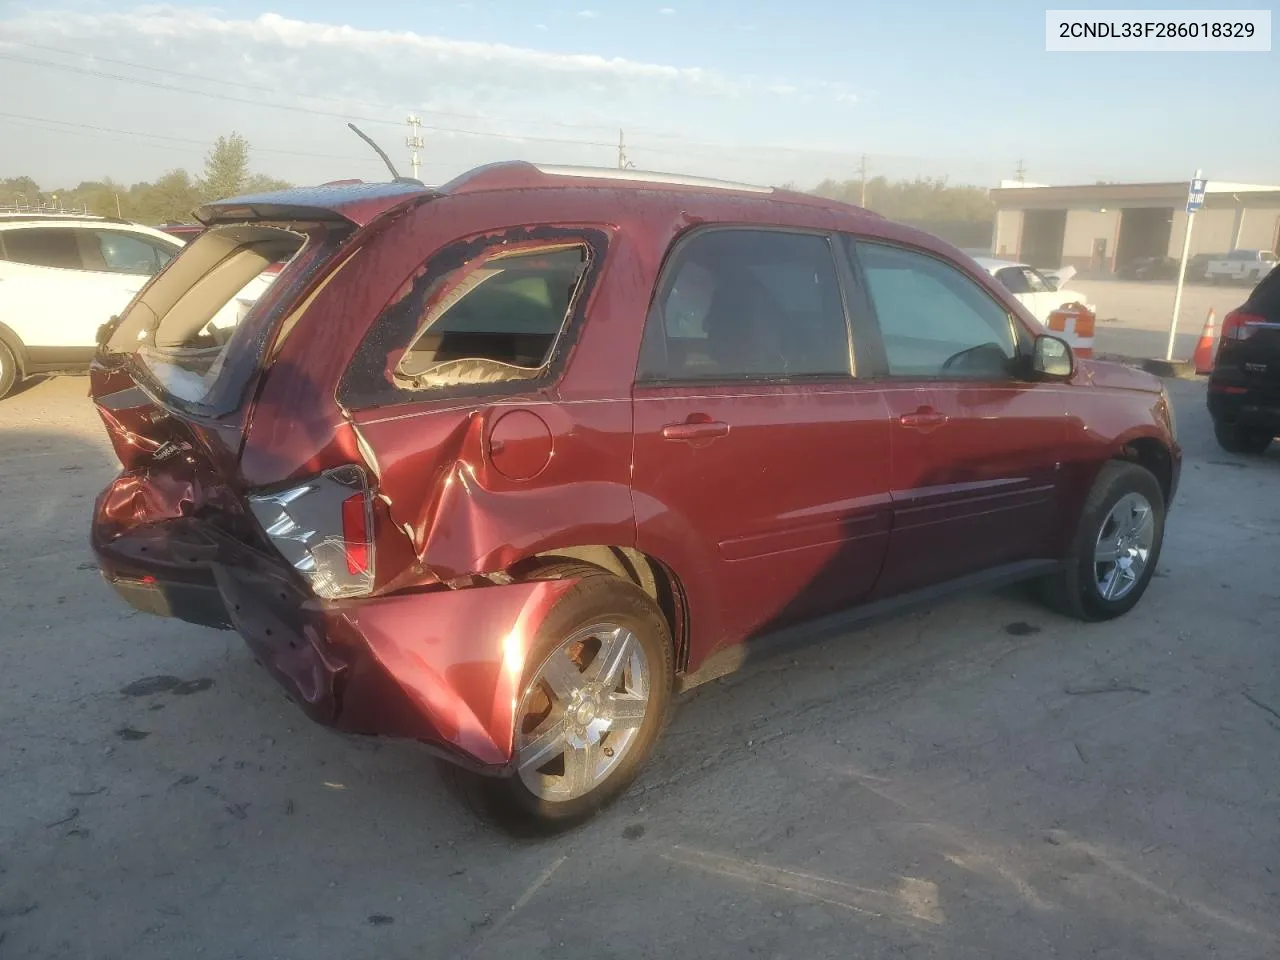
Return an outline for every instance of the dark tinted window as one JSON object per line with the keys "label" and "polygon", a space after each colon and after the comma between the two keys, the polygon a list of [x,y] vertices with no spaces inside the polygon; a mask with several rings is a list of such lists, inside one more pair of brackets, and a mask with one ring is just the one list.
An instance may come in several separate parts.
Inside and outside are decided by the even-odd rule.
{"label": "dark tinted window", "polygon": [[825,237],[764,230],[735,229],[703,231],[681,245],[666,270],[647,324],[638,379],[648,381],[848,376],[851,369],[848,332],[832,252]]}
{"label": "dark tinted window", "polygon": [[95,231],[93,235],[96,248],[101,257],[101,264],[88,264],[91,268],[131,274],[151,275],[159,271],[175,255],[176,250],[132,234],[114,231]]}
{"label": "dark tinted window", "polygon": [[39,266],[78,269],[83,268],[75,230],[67,229],[34,228],[30,229],[14,229],[5,231],[2,239],[5,258],[11,261]]}
{"label": "dark tinted window", "polygon": [[1016,344],[1011,318],[1003,307],[962,272],[942,261],[920,253],[881,244],[857,242],[855,248],[881,330],[890,373],[896,376],[1001,378],[1008,375]]}

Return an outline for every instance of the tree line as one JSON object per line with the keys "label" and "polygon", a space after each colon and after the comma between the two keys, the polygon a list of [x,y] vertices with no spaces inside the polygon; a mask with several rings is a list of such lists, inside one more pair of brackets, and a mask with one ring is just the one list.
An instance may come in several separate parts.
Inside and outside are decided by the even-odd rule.
{"label": "tree line", "polygon": [[[250,143],[236,132],[218,138],[205,160],[203,176],[194,176],[185,169],[173,169],[154,181],[125,185],[109,179],[86,181],[71,189],[45,191],[31,177],[17,177],[0,180],[0,206],[50,206],[108,216],[118,216],[149,223],[191,220],[191,211],[205,201],[288,187],[288,182],[250,171]],[[960,246],[986,245],[995,210],[987,191],[981,187],[949,184],[945,178],[920,178],[892,181],[882,175],[866,180],[824,180],[809,192],[822,197],[857,204],[865,200],[866,207],[889,218],[922,227]]]}
{"label": "tree line", "polygon": [[153,181],[127,185],[108,178],[83,182],[73,188],[45,190],[30,176],[0,179],[0,208],[9,207],[88,213],[103,216],[118,216],[145,223],[192,222],[191,212],[203,202],[243,194],[282,189],[290,186],[289,182],[250,171],[250,144],[243,136],[234,132],[218,138],[206,158],[201,177],[180,168],[172,170]]}

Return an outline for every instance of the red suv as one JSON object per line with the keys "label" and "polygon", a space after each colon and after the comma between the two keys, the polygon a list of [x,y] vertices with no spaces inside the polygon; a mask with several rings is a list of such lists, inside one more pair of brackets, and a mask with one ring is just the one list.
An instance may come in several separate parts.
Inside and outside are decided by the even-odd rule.
{"label": "red suv", "polygon": [[[512,164],[480,168],[435,191],[411,183],[333,186],[213,202],[197,212],[208,227],[103,334],[91,388],[124,470],[96,501],[92,541],[105,578],[136,608],[240,631],[261,662],[313,719],[345,730],[419,739],[472,772],[498,807],[536,822],[573,823],[621,792],[654,746],[675,692],[742,662],[745,642],[830,628],[956,588],[1035,578],[1059,610],[1092,621],[1133,608],[1152,578],[1181,464],[1168,399],[1157,380],[1123,367],[1081,360],[1040,328],[1014,297],[951,245],[870,212],[794,193],[681,178]],[[219,331],[208,322],[240,286],[277,259],[289,265],[235,329]]]}

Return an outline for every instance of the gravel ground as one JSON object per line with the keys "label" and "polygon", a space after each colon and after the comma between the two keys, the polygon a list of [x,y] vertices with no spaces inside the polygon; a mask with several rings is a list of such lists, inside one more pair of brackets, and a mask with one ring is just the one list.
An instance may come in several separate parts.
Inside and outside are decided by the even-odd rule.
{"label": "gravel ground", "polygon": [[99,580],[85,542],[91,502],[114,468],[81,378],[42,381],[0,404],[0,604],[0,957],[9,958],[208,958],[691,957],[1187,958],[1280,956],[1280,683],[1276,646],[1280,449],[1254,461],[1225,455],[1212,442],[1200,383],[1172,383],[1187,459],[1158,577],[1137,611],[1117,622],[1087,627],[1049,614],[1018,589],[964,599],[761,663],[701,689],[683,702],[643,777],[618,804],[579,831],[551,840],[517,842],[475,821],[442,789],[436,769],[415,745],[345,737],[309,724],[256,665],[236,636],[131,613]]}

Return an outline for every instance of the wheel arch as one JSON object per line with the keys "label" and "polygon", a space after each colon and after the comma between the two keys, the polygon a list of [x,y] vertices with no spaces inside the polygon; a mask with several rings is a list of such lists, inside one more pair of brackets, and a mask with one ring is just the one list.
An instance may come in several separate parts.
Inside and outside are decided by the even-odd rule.
{"label": "wheel arch", "polygon": [[1173,493],[1174,476],[1173,453],[1161,439],[1149,436],[1139,436],[1127,440],[1113,459],[1133,462],[1143,467],[1153,474],[1160,486],[1167,508]]}
{"label": "wheel arch", "polygon": [[601,544],[589,544],[554,548],[532,555],[512,565],[507,571],[512,577],[525,578],[534,575],[539,567],[565,560],[572,560],[597,566],[636,585],[658,605],[668,625],[672,639],[676,674],[687,671],[690,650],[688,604],[684,589],[676,573],[664,562],[633,547]]}
{"label": "wheel arch", "polygon": [[12,329],[0,321],[0,342],[6,346],[14,357],[17,366],[18,380],[24,379],[30,366],[25,346],[19,336]]}

